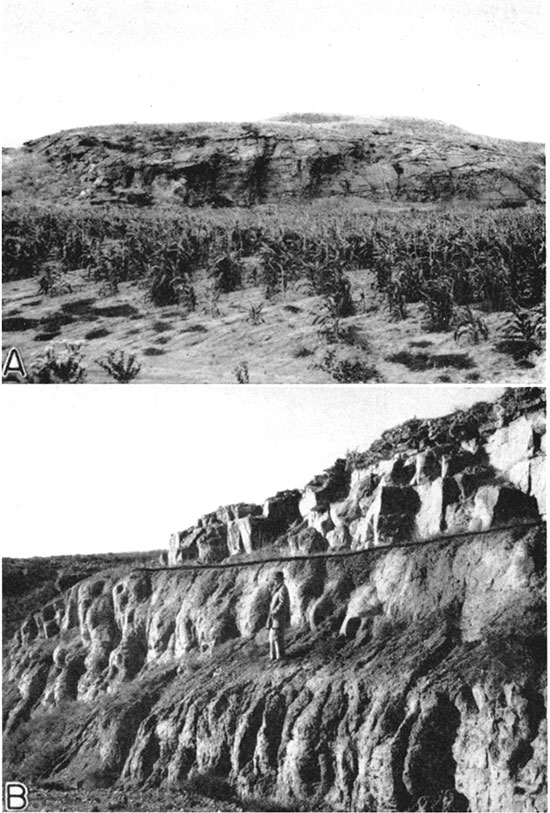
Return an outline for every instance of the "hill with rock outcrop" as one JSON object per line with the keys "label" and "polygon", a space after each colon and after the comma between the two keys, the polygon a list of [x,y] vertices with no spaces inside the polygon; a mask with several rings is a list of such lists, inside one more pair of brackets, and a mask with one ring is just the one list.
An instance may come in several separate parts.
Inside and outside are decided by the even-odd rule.
{"label": "hill with rock outcrop", "polygon": [[236,206],[338,196],[355,196],[377,202],[474,201],[493,206],[515,206],[543,200],[544,146],[478,136],[439,122],[405,118],[355,119],[304,115],[246,124],[116,125],[69,130],[39,138],[5,154],[4,194],[11,197],[146,206],[162,204]]}
{"label": "hill with rock outcrop", "polygon": [[[5,777],[69,789],[110,788],[109,793],[156,790],[167,795],[196,781],[222,791],[235,809],[412,810],[529,811],[546,810],[545,605],[545,392],[538,389],[515,389],[496,401],[432,420],[412,420],[387,432],[366,451],[347,455],[298,491],[283,491],[259,505],[228,505],[200,518],[196,525],[173,535],[161,565],[123,573],[114,567],[78,582],[29,615],[11,641],[4,663]],[[292,603],[286,660],[268,664],[265,626],[275,570],[283,570]]]}

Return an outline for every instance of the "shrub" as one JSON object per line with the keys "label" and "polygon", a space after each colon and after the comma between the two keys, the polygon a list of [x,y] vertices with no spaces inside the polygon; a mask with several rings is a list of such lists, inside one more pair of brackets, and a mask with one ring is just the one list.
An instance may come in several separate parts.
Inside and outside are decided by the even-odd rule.
{"label": "shrub", "polygon": [[52,296],[57,296],[72,292],[72,287],[65,277],[62,265],[56,261],[51,261],[43,264],[41,276],[38,281],[39,287],[39,293]]}
{"label": "shrub", "polygon": [[122,350],[110,350],[105,358],[96,359],[97,364],[119,383],[128,383],[135,378],[139,374],[141,367],[134,354],[127,354]]}
{"label": "shrub", "polygon": [[320,362],[314,366],[330,374],[333,379],[340,383],[364,383],[372,381],[383,381],[382,377],[376,367],[358,358],[337,358],[334,349],[329,349],[325,353]]}
{"label": "shrub", "polygon": [[249,384],[249,371],[248,364],[246,361],[243,361],[234,369],[234,373],[239,384]]}
{"label": "shrub", "polygon": [[233,789],[226,779],[215,774],[206,772],[193,772],[184,783],[186,789],[190,790],[212,799],[229,801],[234,798],[234,793]]}
{"label": "shrub", "polygon": [[57,347],[50,345],[43,352],[34,358],[29,371],[29,379],[30,383],[48,384],[69,383],[80,383],[86,378],[86,371],[82,364],[82,355],[80,351],[80,345],[63,342]]}
{"label": "shrub", "polygon": [[21,766],[21,773],[28,779],[36,780],[41,777],[47,777],[54,771],[56,766],[65,754],[66,747],[58,743],[52,743],[48,744],[44,744],[40,750],[34,751],[25,758]]}

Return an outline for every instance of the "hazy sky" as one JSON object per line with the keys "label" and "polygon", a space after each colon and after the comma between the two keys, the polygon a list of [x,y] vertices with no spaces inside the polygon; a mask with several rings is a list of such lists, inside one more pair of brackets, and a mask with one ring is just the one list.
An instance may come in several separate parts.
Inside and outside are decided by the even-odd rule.
{"label": "hazy sky", "polygon": [[367,115],[408,115],[441,119],[478,133],[529,140],[544,140],[545,100],[542,9],[539,0],[4,0],[3,145],[11,145],[68,127],[119,122],[175,122],[199,120],[255,120],[288,112],[318,111]]}
{"label": "hazy sky", "polygon": [[2,555],[25,556],[86,552],[148,550],[167,547],[169,534],[193,524],[199,516],[224,504],[242,501],[258,502],[284,488],[302,488],[309,480],[351,449],[366,448],[384,429],[415,416],[434,416],[482,400],[492,400],[503,388],[455,386],[256,386],[192,386],[125,387],[85,386],[32,387],[32,398],[27,387],[2,386],[5,422],[2,440]]}

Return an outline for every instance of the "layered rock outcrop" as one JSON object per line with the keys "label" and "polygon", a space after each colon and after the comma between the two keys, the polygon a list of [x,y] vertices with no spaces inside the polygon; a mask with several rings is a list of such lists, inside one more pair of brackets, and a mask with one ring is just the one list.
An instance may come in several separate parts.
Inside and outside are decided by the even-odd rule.
{"label": "layered rock outcrop", "polygon": [[[81,581],[26,621],[12,641],[6,662],[8,685],[18,686],[18,696],[5,711],[7,732],[18,732],[22,721],[47,720],[48,709],[71,709],[72,722],[48,773],[67,783],[96,763],[108,770],[111,783],[162,786],[183,783],[196,772],[225,778],[241,796],[274,800],[289,807],[315,803],[324,809],[522,811],[546,810],[545,613],[545,529],[541,523],[545,442],[543,392],[530,390],[456,416],[399,426],[347,465],[342,461],[312,481],[302,493],[287,492],[259,506],[229,506],[207,515],[177,543],[214,528],[223,541],[224,560],[205,570],[187,567],[110,572]],[[268,666],[265,626],[274,571],[283,569],[292,602],[287,662]],[[243,519],[284,523],[285,527],[268,559],[235,548],[231,528]],[[291,523],[288,507],[302,516]]]}
{"label": "layered rock outcrop", "polygon": [[542,199],[544,153],[542,146],[509,142],[477,136],[437,122],[404,119],[346,120],[314,124],[276,122],[236,125],[116,126],[67,131],[27,143],[25,150],[43,157],[62,174],[71,171],[80,186],[79,196],[98,203],[119,202],[140,205],[169,202],[192,206],[210,204],[226,206],[276,202],[287,199],[308,199],[317,197],[353,195],[376,201],[478,200],[490,205],[518,205]]}
{"label": "layered rock outcrop", "polygon": [[[226,557],[256,551],[275,544],[280,551],[330,550],[355,550],[425,539],[444,534],[480,531],[522,519],[526,520],[546,515],[545,494],[546,421],[544,395],[533,389],[526,404],[506,410],[501,403],[487,409],[478,422],[469,414],[425,422],[410,422],[401,428],[401,435],[355,459],[338,459],[331,468],[308,483],[303,491],[282,492],[266,501],[263,507],[255,505],[227,506],[199,519],[196,526],[173,535],[170,541],[168,561],[172,566],[195,560],[201,563],[220,561]],[[306,529],[314,531],[314,535],[303,534]]]}

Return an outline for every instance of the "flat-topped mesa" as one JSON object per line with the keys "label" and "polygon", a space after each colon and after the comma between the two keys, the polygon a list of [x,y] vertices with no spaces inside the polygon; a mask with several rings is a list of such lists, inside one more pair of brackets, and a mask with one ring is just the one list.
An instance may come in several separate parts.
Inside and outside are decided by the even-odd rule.
{"label": "flat-topped mesa", "polygon": [[432,420],[412,420],[386,431],[366,452],[350,454],[313,479],[302,490],[281,492],[265,502],[263,506],[243,504],[224,507],[201,518],[195,526],[172,536],[168,556],[170,566],[194,560],[210,564],[235,555],[246,554],[271,546],[283,555],[341,550],[355,550],[424,540],[443,534],[476,532],[545,515],[545,475],[546,427],[544,390],[512,390],[494,404],[479,403],[470,409]]}
{"label": "flat-topped mesa", "polygon": [[65,131],[26,143],[26,158],[43,159],[62,177],[72,178],[66,194],[95,204],[114,203],[147,206],[165,203],[187,206],[239,206],[323,197],[352,195],[375,201],[427,202],[441,200],[475,200],[491,205],[515,206],[543,200],[544,151],[542,146],[476,136],[441,123],[419,120],[384,119],[374,122],[351,120],[310,123],[273,121],[250,124],[124,125]]}

